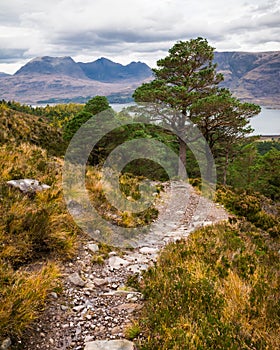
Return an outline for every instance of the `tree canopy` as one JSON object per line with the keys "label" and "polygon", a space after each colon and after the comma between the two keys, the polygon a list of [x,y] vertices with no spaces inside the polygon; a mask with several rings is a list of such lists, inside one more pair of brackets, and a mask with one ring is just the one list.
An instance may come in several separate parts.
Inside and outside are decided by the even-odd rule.
{"label": "tree canopy", "polygon": [[[171,48],[167,57],[160,59],[157,63],[158,68],[154,69],[154,80],[149,83],[145,83],[135,90],[133,96],[136,102],[154,103],[163,108],[168,107],[175,111],[175,113],[158,113],[158,118],[171,127],[178,136],[180,161],[186,166],[186,143],[190,126],[189,120],[199,127],[211,150],[218,149],[217,143],[223,140],[223,145],[227,147],[241,137],[251,131],[247,126],[249,119],[261,110],[257,105],[242,103],[232,96],[228,90],[218,88],[219,83],[223,80],[223,75],[216,71],[216,66],[213,62],[214,56],[214,48],[209,45],[206,39],[199,37],[188,41],[180,41]],[[207,177],[211,178],[211,169],[213,165],[210,160],[208,166]]]}
{"label": "tree canopy", "polygon": [[111,110],[113,115],[113,110],[112,110],[106,97],[104,96],[95,96],[88,101],[80,112],[76,114],[73,118],[69,120],[65,126],[63,133],[63,137],[66,141],[70,141],[71,139],[79,128],[93,116],[106,110]]}

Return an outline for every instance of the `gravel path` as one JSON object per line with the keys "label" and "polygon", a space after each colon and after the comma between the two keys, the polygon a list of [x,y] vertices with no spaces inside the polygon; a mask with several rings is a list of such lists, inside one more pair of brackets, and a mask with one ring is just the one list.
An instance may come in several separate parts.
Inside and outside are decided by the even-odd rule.
{"label": "gravel path", "polygon": [[128,277],[140,272],[155,262],[160,249],[169,242],[186,236],[196,228],[224,220],[228,218],[226,211],[221,207],[207,199],[202,197],[188,184],[181,182],[175,182],[168,186],[158,202],[159,218],[152,226],[149,233],[137,241],[134,250],[123,250],[122,255],[118,251],[109,253],[109,257],[103,265],[92,264],[92,258],[98,249],[97,245],[90,238],[82,243],[77,257],[71,262],[62,267],[63,277],[63,290],[60,294],[51,293],[47,307],[30,332],[22,340],[21,349],[28,350],[40,349],[63,350],[77,350],[81,349],[90,350],[101,349],[107,350],[121,349],[126,350],[134,349],[133,343],[119,340],[124,338],[125,330],[135,317],[144,304],[141,294],[125,286]]}

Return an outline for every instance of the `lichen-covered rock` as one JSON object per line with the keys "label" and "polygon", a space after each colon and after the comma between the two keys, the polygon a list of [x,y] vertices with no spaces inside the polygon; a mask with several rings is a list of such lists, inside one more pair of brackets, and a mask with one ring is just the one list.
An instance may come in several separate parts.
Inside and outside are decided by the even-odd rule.
{"label": "lichen-covered rock", "polygon": [[7,185],[8,183],[9,185],[17,188],[24,193],[36,193],[34,192],[45,190],[50,188],[50,186],[45,184],[41,184],[38,180],[32,179],[20,179],[18,180],[13,180],[7,181]]}

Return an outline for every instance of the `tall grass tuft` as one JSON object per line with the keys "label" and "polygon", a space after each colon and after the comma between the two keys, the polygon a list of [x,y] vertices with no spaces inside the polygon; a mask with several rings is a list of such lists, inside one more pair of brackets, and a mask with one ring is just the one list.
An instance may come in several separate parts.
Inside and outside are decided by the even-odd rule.
{"label": "tall grass tuft", "polygon": [[0,286],[1,290],[0,297],[0,339],[6,336],[15,337],[22,335],[23,331],[30,326],[33,321],[38,317],[38,311],[42,309],[49,292],[58,286],[59,271],[58,266],[53,263],[50,263],[45,265],[37,271],[32,272],[14,271],[6,264],[1,264],[0,269]]}

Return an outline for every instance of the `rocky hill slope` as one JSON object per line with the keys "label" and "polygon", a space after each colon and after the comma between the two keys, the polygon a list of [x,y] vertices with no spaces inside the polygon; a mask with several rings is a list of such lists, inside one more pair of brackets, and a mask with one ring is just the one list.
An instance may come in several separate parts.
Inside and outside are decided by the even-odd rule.
{"label": "rocky hill slope", "polygon": [[225,79],[222,85],[223,85],[233,91],[236,96],[244,100],[257,103],[261,105],[276,107],[280,107],[280,86],[279,82],[280,76],[280,51],[273,52],[260,52],[256,53],[250,52],[217,52],[215,55],[215,61],[218,65],[218,70],[223,74]]}

